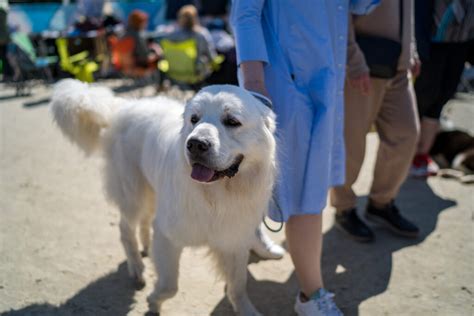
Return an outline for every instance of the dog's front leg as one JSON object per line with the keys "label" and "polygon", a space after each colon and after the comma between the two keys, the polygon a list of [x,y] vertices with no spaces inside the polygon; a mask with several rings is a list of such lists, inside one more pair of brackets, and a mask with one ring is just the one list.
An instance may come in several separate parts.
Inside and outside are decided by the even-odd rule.
{"label": "dog's front leg", "polygon": [[152,245],[153,249],[152,254],[153,260],[157,274],[158,280],[155,285],[154,291],[147,298],[150,312],[155,313],[159,313],[163,302],[172,297],[177,293],[178,287],[179,260],[182,252],[182,248],[175,245],[165,236],[161,233],[159,229],[155,226]]}
{"label": "dog's front leg", "polygon": [[234,310],[238,315],[253,316],[261,315],[256,309],[248,297],[246,288],[247,282],[247,267],[249,252],[244,249],[243,251],[233,252],[224,252],[216,251],[218,262],[218,266],[226,281],[226,293],[232,305]]}

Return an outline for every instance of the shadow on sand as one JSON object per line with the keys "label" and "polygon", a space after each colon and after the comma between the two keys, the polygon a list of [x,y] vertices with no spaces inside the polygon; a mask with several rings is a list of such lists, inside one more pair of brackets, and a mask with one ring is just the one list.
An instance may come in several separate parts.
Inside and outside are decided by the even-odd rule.
{"label": "shadow on sand", "polygon": [[[400,249],[422,243],[434,230],[441,212],[455,205],[454,201],[442,199],[434,193],[425,180],[408,179],[404,184],[397,199],[397,204],[404,215],[418,225],[421,231],[419,238],[415,239],[408,239],[396,237],[386,229],[379,227],[373,227],[376,234],[376,242],[372,244],[363,244],[350,240],[333,226],[324,236],[323,276],[330,289],[337,293],[336,301],[344,313],[349,316],[359,314],[358,307],[365,300],[385,292],[389,284],[392,270],[392,254]],[[363,210],[367,201],[366,197],[360,200],[359,209]],[[339,264],[346,270],[340,273],[335,272]]]}
{"label": "shadow on sand", "polygon": [[[401,239],[382,229],[375,228],[377,239],[374,244],[361,244],[349,239],[333,227],[324,236],[323,263],[323,275],[328,288],[337,294],[336,302],[347,316],[358,315],[359,304],[369,298],[385,292],[388,286],[392,269],[392,254],[400,249],[420,243],[434,231],[440,213],[456,204],[452,201],[443,199],[435,195],[426,182],[415,180],[408,180],[402,188],[397,203],[404,214],[420,226],[421,236],[417,239]],[[116,272],[111,273],[90,284],[60,306],[54,306],[47,303],[37,303],[16,311],[12,310],[1,314],[6,316],[29,315],[125,315],[132,309],[134,289],[130,284],[125,263],[121,263]],[[293,315],[293,305],[298,286],[293,272],[285,283],[269,281],[256,281],[249,273],[248,289],[249,295],[259,311],[266,315]],[[210,314],[216,316],[234,315],[228,299],[223,298]],[[359,210],[364,208],[367,198],[360,198]],[[336,272],[337,266],[343,266],[343,272]],[[250,262],[254,263],[258,261],[253,257]]]}
{"label": "shadow on sand", "polygon": [[23,107],[26,108],[31,108],[39,106],[46,105],[51,101],[50,98],[41,98],[43,99],[32,101],[31,101],[23,103]]}
{"label": "shadow on sand", "polygon": [[132,307],[135,290],[131,283],[128,275],[126,262],[122,262],[119,266],[117,270],[100,278],[79,291],[78,293],[59,306],[55,306],[47,303],[36,303],[19,310],[6,311],[0,315],[4,316],[45,315],[63,316],[66,315],[115,315],[120,316],[128,314]]}
{"label": "shadow on sand", "polygon": [[[377,239],[375,243],[369,244],[358,243],[348,238],[334,226],[324,234],[324,241],[322,265],[325,283],[329,290],[336,293],[336,302],[346,316],[358,315],[359,306],[362,302],[387,290],[389,284],[392,268],[392,254],[400,249],[421,243],[432,233],[436,226],[439,214],[443,211],[455,205],[455,202],[438,197],[425,181],[408,179],[403,186],[397,200],[397,204],[404,214],[421,228],[421,236],[416,239],[406,239],[395,236],[385,229],[374,227]],[[298,289],[294,272],[285,283],[279,283],[267,281],[256,281],[250,274],[248,288],[250,298],[260,312],[266,315],[294,315],[293,308],[295,296]],[[212,315],[217,316],[232,314],[232,308],[227,299],[223,299],[215,308]],[[359,199],[359,210],[364,210],[367,197]],[[342,272],[335,272],[338,266],[343,267]]]}
{"label": "shadow on sand", "polygon": [[26,98],[31,96],[31,93],[24,95],[15,95],[17,94],[10,95],[6,95],[0,96],[0,102],[9,100],[14,99]]}

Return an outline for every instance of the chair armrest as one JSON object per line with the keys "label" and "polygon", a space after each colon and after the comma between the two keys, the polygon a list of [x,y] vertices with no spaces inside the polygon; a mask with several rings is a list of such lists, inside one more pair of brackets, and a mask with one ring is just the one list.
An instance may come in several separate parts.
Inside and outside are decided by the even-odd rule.
{"label": "chair armrest", "polygon": [[72,63],[79,62],[84,60],[89,56],[89,52],[87,51],[83,51],[81,52],[76,54],[69,57],[69,61]]}
{"label": "chair armrest", "polygon": [[165,73],[169,71],[169,64],[167,60],[166,60],[163,59],[158,62],[158,68],[160,71]]}
{"label": "chair armrest", "polygon": [[58,56],[47,56],[43,58],[47,58],[46,59],[49,64],[57,63],[59,59]]}

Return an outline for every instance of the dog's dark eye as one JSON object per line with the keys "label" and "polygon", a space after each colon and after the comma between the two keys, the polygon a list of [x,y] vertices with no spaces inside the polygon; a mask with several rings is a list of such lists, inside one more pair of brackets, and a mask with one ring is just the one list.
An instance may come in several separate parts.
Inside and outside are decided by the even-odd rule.
{"label": "dog's dark eye", "polygon": [[192,114],[190,121],[193,125],[197,123],[197,121],[198,123],[200,119],[195,113],[193,116]]}
{"label": "dog's dark eye", "polygon": [[223,123],[225,126],[232,127],[238,127],[242,125],[237,119],[230,117],[228,117],[224,119]]}

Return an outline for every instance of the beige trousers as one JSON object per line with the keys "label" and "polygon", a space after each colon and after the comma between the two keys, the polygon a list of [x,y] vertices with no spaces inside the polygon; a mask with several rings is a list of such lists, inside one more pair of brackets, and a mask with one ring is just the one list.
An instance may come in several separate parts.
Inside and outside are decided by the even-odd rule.
{"label": "beige trousers", "polygon": [[374,123],[380,140],[369,198],[380,205],[390,202],[398,193],[400,187],[407,175],[415,151],[419,133],[419,123],[413,86],[408,71],[400,71],[393,79],[371,79],[371,89],[367,96],[362,95],[359,91],[353,88],[346,82],[345,93],[345,135],[346,157],[346,180],[345,185],[330,189],[330,203],[339,211],[355,207],[357,198],[352,187],[358,176],[365,156],[366,136]]}

